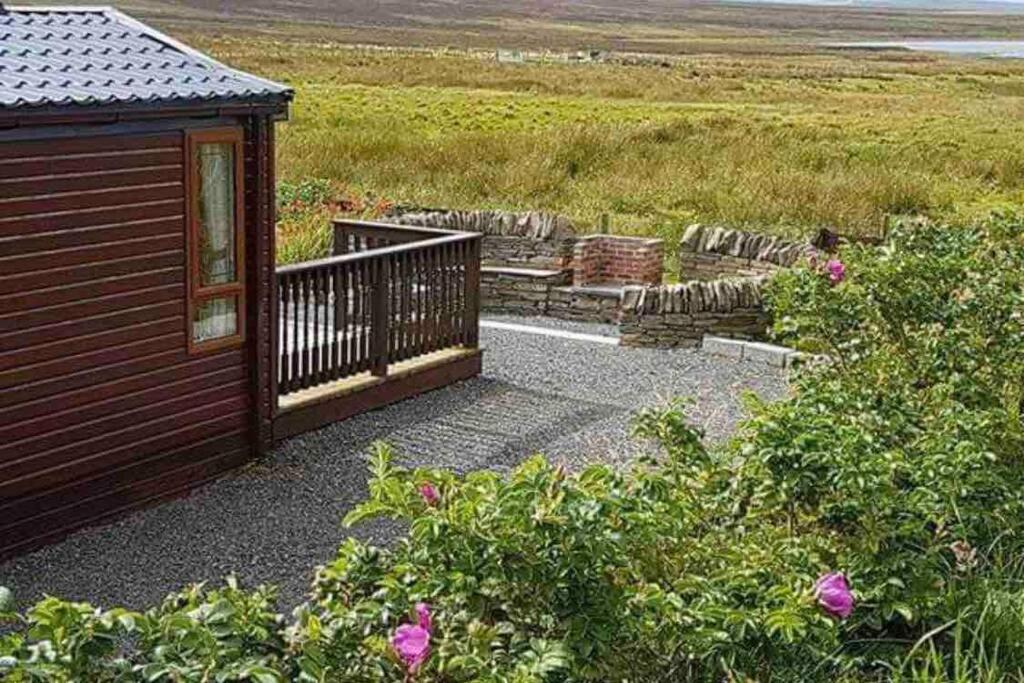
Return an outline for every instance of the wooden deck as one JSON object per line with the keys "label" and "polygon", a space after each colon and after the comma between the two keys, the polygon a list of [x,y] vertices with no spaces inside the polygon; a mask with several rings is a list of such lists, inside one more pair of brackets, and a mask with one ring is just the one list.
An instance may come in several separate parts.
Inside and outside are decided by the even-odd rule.
{"label": "wooden deck", "polygon": [[335,254],[330,258],[278,268],[276,314],[279,329],[274,343],[276,409],[273,428],[275,441],[479,374],[481,361],[478,345],[479,332],[480,234],[351,221],[335,222]]}

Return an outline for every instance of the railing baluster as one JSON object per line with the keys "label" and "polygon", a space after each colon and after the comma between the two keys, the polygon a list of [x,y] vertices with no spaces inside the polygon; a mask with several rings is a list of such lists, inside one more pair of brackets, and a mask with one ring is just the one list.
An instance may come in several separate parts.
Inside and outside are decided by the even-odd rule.
{"label": "railing baluster", "polygon": [[311,386],[315,386],[320,383],[321,360],[321,353],[320,304],[320,270],[316,269],[310,272],[310,301],[312,309],[311,346],[311,369],[310,378]]}
{"label": "railing baluster", "polygon": [[317,365],[316,359],[317,353],[317,331],[316,292],[315,279],[316,271],[314,270],[306,274],[306,303],[307,307],[306,326],[308,338],[308,360],[309,364],[306,379],[308,386],[315,386],[316,381]]}
{"label": "railing baluster", "polygon": [[295,284],[295,309],[296,353],[297,366],[296,364],[296,389],[301,389],[303,384],[304,368],[305,342],[305,323],[304,319],[305,311],[305,301],[303,295],[303,288],[304,274],[300,273],[296,275]]}
{"label": "railing baluster", "polygon": [[452,297],[453,301],[452,318],[452,332],[451,343],[454,347],[460,345],[461,331],[460,319],[461,305],[461,299],[460,295],[462,278],[461,277],[461,243],[456,243],[451,246],[452,254],[451,268],[452,270]]}
{"label": "railing baluster", "polygon": [[364,260],[353,264],[352,275],[352,289],[351,294],[352,304],[352,364],[353,373],[362,371],[362,331],[362,305],[363,287],[362,270],[366,264]]}
{"label": "railing baluster", "polygon": [[458,322],[459,330],[459,337],[458,342],[461,347],[465,344],[465,331],[466,309],[465,286],[467,266],[469,255],[469,242],[460,242],[459,245],[461,258],[460,259],[460,276],[457,289],[460,300],[459,318]]}
{"label": "railing baluster", "polygon": [[329,358],[330,346],[330,322],[329,294],[331,290],[328,269],[320,268],[318,272],[318,314],[320,321],[318,328],[319,354],[320,371],[318,375],[318,383],[326,383],[329,374],[330,364]]}
{"label": "railing baluster", "polygon": [[391,265],[390,279],[393,295],[391,300],[392,308],[388,311],[393,330],[393,346],[390,352],[390,362],[395,363],[402,359],[403,343],[402,301],[404,294],[403,284],[402,254],[397,254],[389,257]]}
{"label": "railing baluster", "polygon": [[318,272],[318,304],[317,308],[320,321],[318,328],[319,358],[320,369],[318,375],[318,383],[325,383],[329,374],[329,353],[330,349],[329,334],[330,327],[329,322],[329,297],[330,287],[328,270],[321,268]]}
{"label": "railing baluster", "polygon": [[388,332],[387,337],[387,346],[385,355],[389,364],[396,360],[399,343],[399,331],[400,327],[395,320],[395,316],[398,309],[398,298],[397,277],[399,273],[397,266],[397,260],[388,254],[384,259],[387,264],[385,285],[386,291],[386,297],[388,302],[387,315]]}
{"label": "railing baluster", "polygon": [[358,291],[357,274],[359,262],[346,264],[345,312],[346,318],[346,338],[347,360],[345,369],[347,375],[355,374],[357,370],[357,361],[358,357],[356,343],[356,330],[358,305],[356,296]]}
{"label": "railing baluster", "polygon": [[292,369],[290,385],[291,390],[295,392],[301,385],[300,372],[299,322],[299,278],[297,274],[292,280],[291,284],[292,304],[292,324],[293,328],[292,351]]}
{"label": "railing baluster", "polygon": [[454,246],[449,244],[444,246],[445,290],[446,305],[445,310],[445,330],[444,347],[450,347],[454,345],[454,310],[455,306],[454,297]]}
{"label": "railing baluster", "polygon": [[431,350],[435,351],[443,347],[445,342],[445,310],[446,298],[445,287],[444,250],[443,246],[436,247],[436,271],[438,282],[437,307],[437,332],[434,345]]}
{"label": "railing baluster", "polygon": [[361,263],[360,277],[360,370],[364,371],[369,369],[371,360],[370,335],[371,331],[370,324],[371,286],[370,288],[372,263],[369,259]]}
{"label": "railing baluster", "polygon": [[280,394],[288,394],[288,386],[291,356],[288,347],[289,340],[288,335],[288,303],[289,299],[288,286],[290,277],[286,274],[277,278],[278,290],[278,314],[282,323],[278,325],[277,333],[279,338],[279,362],[277,370],[278,374],[278,390]]}
{"label": "railing baluster", "polygon": [[371,371],[374,376],[383,377],[387,375],[389,338],[390,334],[389,287],[390,274],[389,261],[388,257],[377,257],[370,261],[372,269],[371,306],[371,354],[372,358]]}
{"label": "railing baluster", "polygon": [[335,265],[331,270],[332,297],[333,301],[331,321],[332,321],[331,334],[331,347],[330,356],[331,360],[330,375],[332,381],[339,379],[340,363],[340,347],[339,343],[340,325],[341,318],[339,309],[341,298],[341,269]]}
{"label": "railing baluster", "polygon": [[426,345],[423,352],[428,353],[433,351],[436,338],[437,310],[437,289],[436,252],[433,247],[424,252],[427,263],[426,273],[427,277],[427,289],[425,293],[427,308],[427,316],[428,320]]}
{"label": "railing baluster", "polygon": [[407,360],[410,356],[410,310],[412,290],[410,262],[410,257],[409,253],[402,253],[401,258],[401,272],[399,284],[401,288],[401,308],[400,312],[401,320],[400,325],[401,333],[401,351],[399,355],[399,360]]}
{"label": "railing baluster", "polygon": [[436,292],[434,267],[433,249],[426,249],[424,253],[424,305],[425,327],[424,343],[422,353],[426,354],[433,350],[433,344],[435,324],[435,300]]}
{"label": "railing baluster", "polygon": [[302,302],[302,317],[301,326],[303,334],[303,338],[301,366],[301,384],[302,388],[308,388],[310,385],[309,381],[310,365],[310,355],[309,302],[308,272],[302,274],[300,279],[301,287],[300,297]]}
{"label": "railing baluster", "polygon": [[413,255],[415,262],[415,274],[414,278],[416,285],[416,342],[414,346],[414,351],[416,355],[420,355],[424,352],[425,346],[426,323],[425,300],[424,255],[424,251],[416,251]]}
{"label": "railing baluster", "polygon": [[437,250],[438,259],[439,297],[438,335],[435,344],[434,351],[444,348],[447,344],[447,315],[448,297],[447,288],[446,245],[440,245]]}
{"label": "railing baluster", "polygon": [[337,349],[335,359],[335,368],[333,378],[336,379],[345,376],[346,348],[346,338],[347,338],[345,305],[346,301],[345,290],[346,286],[345,269],[345,264],[341,264],[335,268],[335,336],[337,344]]}
{"label": "railing baluster", "polygon": [[439,304],[438,317],[438,333],[434,348],[431,350],[435,351],[447,346],[447,306],[448,302],[447,287],[446,249],[444,244],[437,249],[438,259],[438,265],[439,291],[438,300]]}

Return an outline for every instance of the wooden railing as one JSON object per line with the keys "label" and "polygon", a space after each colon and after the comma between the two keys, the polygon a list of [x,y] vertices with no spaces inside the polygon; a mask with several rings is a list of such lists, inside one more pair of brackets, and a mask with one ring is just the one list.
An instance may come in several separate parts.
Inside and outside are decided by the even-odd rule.
{"label": "wooden railing", "polygon": [[278,340],[278,396],[367,372],[379,377],[387,376],[389,365],[453,347],[477,348],[479,335],[480,234],[351,221],[335,221],[335,255],[325,259],[281,267],[276,271],[280,333]]}

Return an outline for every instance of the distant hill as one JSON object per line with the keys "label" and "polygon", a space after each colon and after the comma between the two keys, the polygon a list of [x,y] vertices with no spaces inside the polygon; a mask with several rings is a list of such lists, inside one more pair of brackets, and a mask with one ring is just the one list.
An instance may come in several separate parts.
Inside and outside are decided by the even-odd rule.
{"label": "distant hill", "polygon": [[[539,49],[607,49],[619,51],[682,53],[716,51],[728,40],[730,50],[758,52],[803,50],[822,43],[916,39],[1024,39],[1024,0],[792,0],[788,3],[770,0],[289,0],[119,0],[117,6],[178,33],[256,32],[349,42],[404,45]],[[53,0],[19,0],[18,4],[52,4]],[[62,4],[95,4],[95,0],[63,0]]]}
{"label": "distant hill", "polygon": [[1002,13],[1015,14],[1024,13],[1024,0],[856,0],[743,0],[738,4],[807,5],[825,7],[838,7],[870,9],[875,8],[884,8],[915,11],[927,13],[963,12]]}

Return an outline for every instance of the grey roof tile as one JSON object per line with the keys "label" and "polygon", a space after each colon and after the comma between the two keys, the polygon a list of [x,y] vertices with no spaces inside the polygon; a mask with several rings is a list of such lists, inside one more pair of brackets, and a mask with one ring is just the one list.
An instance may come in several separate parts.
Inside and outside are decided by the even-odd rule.
{"label": "grey roof tile", "polygon": [[294,95],[287,87],[228,67],[111,8],[65,8],[9,7],[0,11],[0,111],[21,108],[64,106],[99,106],[113,104],[168,104],[286,102]]}

